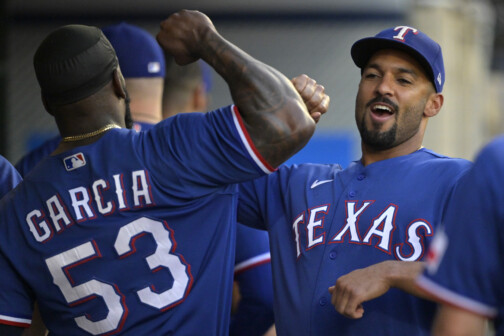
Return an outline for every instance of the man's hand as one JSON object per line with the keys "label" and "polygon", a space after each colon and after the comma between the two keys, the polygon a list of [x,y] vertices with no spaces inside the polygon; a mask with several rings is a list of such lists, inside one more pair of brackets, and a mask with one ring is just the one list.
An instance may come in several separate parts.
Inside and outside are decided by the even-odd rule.
{"label": "man's hand", "polygon": [[380,263],[362,269],[358,269],[347,274],[339,278],[336,282],[335,286],[330,287],[329,291],[332,295],[331,301],[337,311],[341,314],[349,318],[357,319],[362,317],[364,313],[364,309],[362,303],[380,296],[387,292],[390,287],[387,278],[387,270],[384,263]]}
{"label": "man's hand", "polygon": [[347,317],[356,319],[362,317],[364,313],[363,303],[378,297],[384,294],[391,288],[397,288],[407,293],[426,299],[432,299],[422,291],[414,284],[417,277],[423,270],[425,266],[425,262],[411,262],[392,260],[388,260],[364,268],[355,270],[339,278],[336,282],[335,286],[330,287],[329,291],[332,295],[331,301],[337,311]]}
{"label": "man's hand", "polygon": [[296,77],[291,80],[292,83],[302,98],[306,105],[308,111],[315,122],[318,122],[323,114],[327,112],[329,105],[330,101],[330,97],[326,94],[324,86],[320,85],[313,79],[304,74]]}
{"label": "man's hand", "polygon": [[212,33],[216,33],[216,29],[210,19],[204,14],[198,11],[187,10],[183,10],[171,15],[161,23],[159,32],[156,37],[158,42],[162,48],[174,57],[176,63],[180,65],[188,64],[197,60],[201,57],[201,49],[205,44],[201,42],[208,37]]}

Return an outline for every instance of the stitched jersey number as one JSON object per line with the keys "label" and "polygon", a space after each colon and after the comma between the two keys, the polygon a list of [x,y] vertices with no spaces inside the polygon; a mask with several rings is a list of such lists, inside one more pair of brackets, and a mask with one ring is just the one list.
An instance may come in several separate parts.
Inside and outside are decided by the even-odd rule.
{"label": "stitched jersey number", "polygon": [[[84,314],[74,319],[79,327],[94,335],[118,331],[127,315],[125,308],[124,298],[117,286],[94,279],[75,286],[66,269],[75,266],[101,256],[95,242],[88,242],[47,259],[46,262],[55,283],[60,289],[68,303],[73,306],[98,296],[102,297],[108,309],[108,314],[104,319],[97,321],[91,321]],[[162,222],[142,217],[124,226],[119,231],[114,246],[119,256],[123,257],[135,252],[130,245],[131,241],[140,234],[151,233],[157,245],[155,252],[145,259],[151,270],[161,267],[168,268],[174,280],[172,288],[160,293],[155,293],[149,286],[137,291],[141,302],[159,309],[168,309],[184,298],[190,284],[190,276],[188,266],[181,261],[180,257],[171,253],[173,244],[170,235],[170,231],[164,226]]]}

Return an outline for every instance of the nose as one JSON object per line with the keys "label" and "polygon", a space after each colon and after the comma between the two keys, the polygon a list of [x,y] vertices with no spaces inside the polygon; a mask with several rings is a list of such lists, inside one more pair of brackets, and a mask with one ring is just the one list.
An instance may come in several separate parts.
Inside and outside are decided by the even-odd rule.
{"label": "nose", "polygon": [[375,91],[378,94],[384,96],[391,96],[393,93],[393,80],[392,75],[388,74],[384,74],[376,84]]}

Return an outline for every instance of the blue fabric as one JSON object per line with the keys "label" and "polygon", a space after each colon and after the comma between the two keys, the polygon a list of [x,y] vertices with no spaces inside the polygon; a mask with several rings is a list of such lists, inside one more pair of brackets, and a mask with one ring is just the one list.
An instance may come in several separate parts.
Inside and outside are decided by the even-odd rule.
{"label": "blue fabric", "polygon": [[268,235],[266,231],[250,228],[238,223],[237,227],[236,246],[235,275],[235,280],[238,284],[241,298],[237,310],[231,317],[230,332],[230,336],[261,336],[271,327],[274,322],[273,303],[273,288],[269,249],[269,242]]}
{"label": "blue fabric", "polygon": [[0,156],[0,199],[4,196],[12,189],[21,182],[22,179],[20,175],[12,165],[9,161],[2,156]]}
{"label": "blue fabric", "polygon": [[462,180],[454,195],[453,201],[449,205],[444,221],[444,234],[447,244],[446,251],[442,251],[432,259],[436,259],[438,266],[434,267],[432,261],[422,277],[429,281],[423,285],[426,289],[440,297],[444,301],[469,311],[495,319],[495,325],[496,335],[504,335],[503,321],[504,317],[504,270],[502,257],[504,253],[504,187],[504,137],[500,136],[484,147],[476,159],[474,166]]}
{"label": "blue fabric", "polygon": [[[444,157],[424,148],[409,155],[381,161],[365,166],[357,160],[344,170],[338,165],[325,165],[305,164],[282,167],[273,174],[240,184],[239,222],[269,231],[275,295],[274,299],[276,326],[279,335],[337,335],[341,336],[368,335],[428,335],[435,309],[435,304],[394,289],[379,298],[364,303],[364,317],[357,320],[348,319],[337,313],[330,300],[328,289],[339,277],[357,269],[388,260],[423,260],[435,229],[441,221],[443,210],[457,180],[471,166],[469,161]],[[417,195],[429,195],[421,198]]]}
{"label": "blue fabric", "polygon": [[61,154],[45,157],[15,190],[2,199],[0,206],[0,322],[7,323],[21,318],[29,322],[33,301],[37,299],[43,320],[53,336],[100,334],[119,331],[125,335],[228,335],[234,262],[237,189],[236,183],[261,176],[264,172],[256,164],[242,142],[235,122],[233,109],[229,107],[204,114],[183,114],[167,119],[146,132],[112,128],[93,144],[78,147]]}

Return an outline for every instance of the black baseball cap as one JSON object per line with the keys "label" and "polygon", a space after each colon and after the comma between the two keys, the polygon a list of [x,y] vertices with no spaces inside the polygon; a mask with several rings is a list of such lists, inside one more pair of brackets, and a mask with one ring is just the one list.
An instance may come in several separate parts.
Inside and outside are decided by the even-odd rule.
{"label": "black baseball cap", "polygon": [[384,49],[397,49],[405,51],[414,57],[423,67],[438,93],[442,92],[443,87],[445,80],[445,75],[442,51],[440,45],[427,35],[416,28],[405,26],[398,26],[392,28],[386,29],[374,36],[361,39],[354,43],[351,49],[351,55],[354,62],[360,69],[364,68],[373,54],[379,50]]}
{"label": "black baseball cap", "polygon": [[34,56],[34,69],[43,95],[47,102],[53,105],[66,105],[83,99],[97,92],[111,81],[113,72],[118,66],[118,61],[113,47],[98,27],[79,25],[67,25],[57,29],[47,36],[39,46]]}

